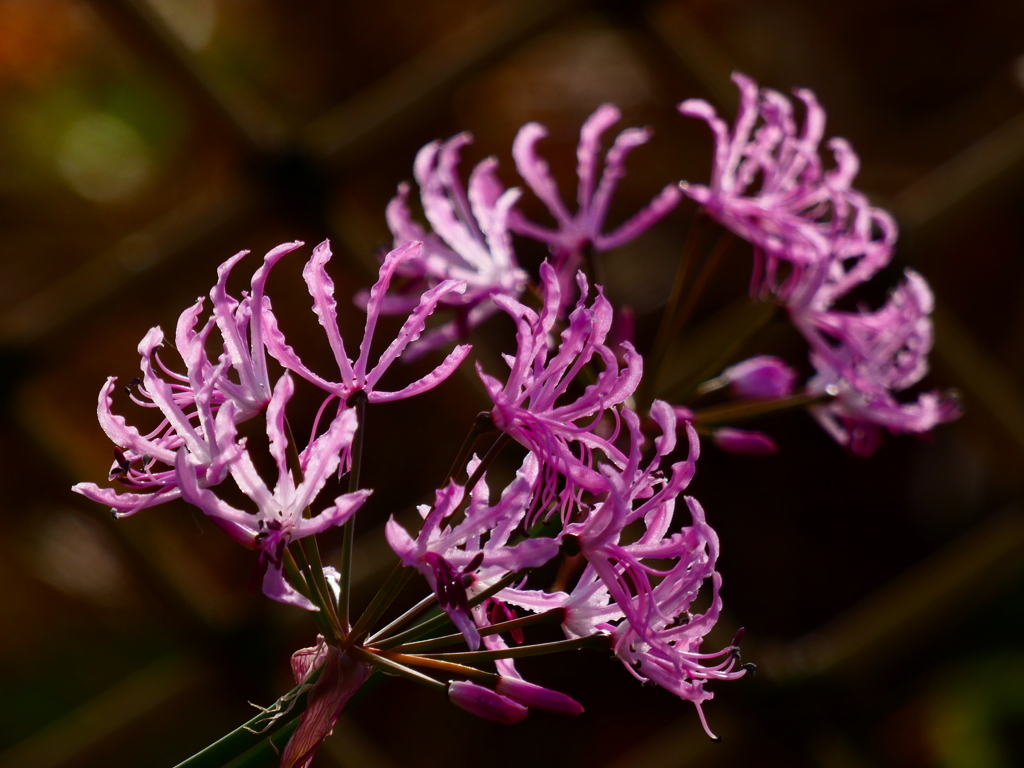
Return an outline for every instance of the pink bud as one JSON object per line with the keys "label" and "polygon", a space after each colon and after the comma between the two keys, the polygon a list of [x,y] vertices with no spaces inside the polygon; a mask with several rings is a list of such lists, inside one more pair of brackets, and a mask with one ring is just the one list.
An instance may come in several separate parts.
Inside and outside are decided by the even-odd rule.
{"label": "pink bud", "polygon": [[677,428],[684,428],[687,423],[691,423],[695,420],[695,415],[694,411],[684,406],[672,406],[672,410],[675,416]]}
{"label": "pink bud", "polygon": [[743,361],[726,369],[720,378],[730,384],[732,394],[739,398],[784,398],[792,395],[798,373],[777,357],[761,355]]}
{"label": "pink bud", "polygon": [[768,456],[777,453],[778,447],[774,440],[763,432],[744,430],[727,427],[715,429],[712,435],[713,441],[718,448],[726,452],[743,455],[756,456]]}
{"label": "pink bud", "polygon": [[502,676],[495,689],[498,693],[528,707],[554,714],[575,716],[582,713],[584,709],[579,703],[567,695],[517,678]]}
{"label": "pink bud", "polygon": [[451,681],[449,685],[449,697],[455,705],[481,718],[500,723],[510,725],[520,721],[528,715],[528,708],[485,687],[468,681]]}

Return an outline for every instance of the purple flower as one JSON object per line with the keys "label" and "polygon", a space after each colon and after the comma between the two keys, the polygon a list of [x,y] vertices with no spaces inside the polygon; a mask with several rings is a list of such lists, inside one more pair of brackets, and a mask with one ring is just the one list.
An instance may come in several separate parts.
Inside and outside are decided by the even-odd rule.
{"label": "purple flower", "polygon": [[[531,503],[538,476],[537,457],[529,454],[512,483],[504,489],[497,504],[490,506],[487,480],[483,476],[472,489],[462,522],[453,523],[453,517],[463,504],[465,488],[453,482],[437,491],[434,506],[420,505],[419,510],[425,522],[415,540],[392,516],[384,530],[389,544],[404,564],[421,572],[437,595],[439,604],[447,613],[473,650],[479,648],[481,639],[469,607],[467,590],[471,588],[483,589],[510,573],[542,565],[558,553],[559,545],[554,539],[542,537],[528,538],[514,545],[509,544],[510,536],[519,529]],[[475,458],[468,467],[471,475],[479,462]]]}
{"label": "purple flower", "polygon": [[[710,186],[684,184],[684,192],[705,207],[711,217],[755,246],[755,266],[751,291],[774,295],[786,308],[794,325],[811,346],[811,361],[818,372],[808,384],[808,393],[836,396],[832,403],[812,407],[812,413],[834,438],[860,456],[870,455],[881,441],[881,426],[894,433],[923,432],[960,416],[959,405],[952,399],[933,392],[922,394],[915,403],[900,403],[893,394],[917,383],[927,370],[927,356],[932,344],[932,294],[925,281],[912,270],[881,311],[844,312],[834,309],[835,302],[875,275],[892,257],[897,228],[887,212],[869,206],[864,195],[850,187],[860,164],[849,144],[840,138],[829,141],[837,166],[826,172],[817,151],[826,123],[824,112],[810,91],[796,91],[807,110],[803,130],[798,131],[790,102],[776,91],[759,90],[752,80],[737,73],[732,77],[741,90],[740,110],[732,133],[707,102],[692,99],[679,105],[681,113],[706,120],[715,136],[715,158]],[[784,278],[778,267],[783,260],[791,266]]]}
{"label": "purple flower", "polygon": [[[617,465],[625,461],[623,454],[613,443],[618,426],[609,437],[597,433],[607,411],[618,421],[616,408],[634,393],[642,374],[642,359],[627,341],[620,348],[625,362],[621,368],[614,351],[604,344],[612,322],[612,308],[599,287],[591,305],[587,307],[588,286],[581,272],[577,275],[580,297],[556,346],[550,342],[561,303],[560,289],[556,272],[546,261],[541,267],[543,305],[540,314],[508,297],[495,297],[495,301],[517,324],[517,355],[504,357],[511,370],[504,384],[483,372],[478,363],[478,372],[494,405],[491,413],[495,426],[536,454],[543,466],[546,488],[552,493],[560,473],[567,483],[560,493],[565,512],[582,491],[603,492],[607,482],[593,466],[595,450]],[[570,388],[587,365],[601,365],[592,382],[575,398],[568,397]],[[543,497],[540,504],[545,507],[550,498]]]}
{"label": "purple flower", "polygon": [[728,385],[733,396],[739,398],[761,398],[778,399],[791,397],[798,373],[777,357],[766,355],[761,355],[750,358],[725,369],[718,378],[723,385]]}
{"label": "purple flower", "polygon": [[719,449],[729,453],[752,456],[766,456],[773,455],[778,452],[778,446],[772,438],[763,432],[738,429],[730,427],[716,428],[712,433],[712,440]]}
{"label": "purple flower", "polygon": [[449,685],[449,696],[452,703],[478,717],[503,724],[510,725],[519,722],[527,716],[529,708],[488,688],[469,681],[451,681]]}
{"label": "purple flower", "polygon": [[[700,643],[716,622],[722,604],[719,595],[720,578],[715,571],[718,547],[716,533],[706,524],[701,506],[692,498],[685,498],[693,524],[679,528],[673,525],[676,499],[691,481],[699,451],[699,441],[692,425],[686,425],[690,451],[686,460],[674,464],[668,477],[659,470],[660,461],[675,449],[676,417],[670,406],[657,400],[650,414],[663,433],[655,441],[655,457],[641,467],[642,438],[638,416],[627,410],[622,416],[632,437],[630,455],[622,468],[601,466],[608,492],[583,522],[567,524],[563,540],[574,538],[587,565],[570,593],[547,593],[507,588],[497,597],[535,612],[559,607],[567,611],[563,627],[569,637],[588,636],[601,631],[611,631],[615,651],[631,673],[642,681],[651,680],[698,706],[713,695],[702,688],[706,680],[740,678],[746,670],[735,670],[736,656],[734,647],[712,654],[700,653]],[[691,612],[691,605],[706,580],[712,583],[711,605],[702,615]],[[640,525],[641,531],[624,540],[624,529]]]}
{"label": "purple flower", "polygon": [[882,426],[894,433],[921,433],[959,417],[961,411],[956,398],[936,392],[923,393],[913,403],[901,403],[891,394],[916,384],[928,371],[927,356],[933,344],[931,313],[934,303],[933,293],[920,275],[908,268],[905,281],[893,291],[887,303],[877,311],[842,312],[837,310],[810,312],[797,320],[811,346],[811,360],[818,372],[807,385],[809,393],[835,395],[831,403],[812,407],[812,412],[825,429],[841,444],[848,447],[855,455],[868,456],[878,447]]}
{"label": "purple flower", "polygon": [[295,390],[291,377],[286,373],[278,381],[267,409],[267,433],[270,453],[276,465],[277,480],[272,489],[263,481],[243,439],[236,444],[236,453],[228,468],[238,488],[256,507],[255,514],[236,508],[199,483],[199,474],[189,451],[179,448],[175,465],[182,497],[209,516],[236,541],[260,551],[260,564],[265,570],[263,593],[275,600],[310,610],[318,609],[285,580],[282,570],[284,551],[290,542],[345,523],[372,493],[366,489],[338,496],[331,505],[309,518],[305,514],[339,465],[342,455],[350,446],[357,426],[355,408],[342,409],[323,433],[298,453],[298,468],[302,476],[297,481],[288,462],[288,443],[285,409]]}
{"label": "purple flower", "polygon": [[555,219],[556,229],[550,229],[531,222],[515,211],[509,223],[514,231],[547,244],[553,253],[555,265],[567,288],[579,264],[583,248],[590,243],[599,252],[617,248],[642,234],[675,207],[682,195],[675,184],[667,185],[646,207],[611,232],[603,233],[609,205],[619,181],[625,174],[625,160],[630,152],[650,139],[651,129],[629,128],[619,134],[605,156],[605,165],[599,181],[597,169],[601,135],[621,118],[621,113],[613,104],[603,104],[582,125],[577,151],[578,167],[577,213],[571,214],[562,199],[546,161],[537,154],[536,143],[547,135],[547,128],[532,121],[521,128],[515,139],[512,152],[518,172]]}
{"label": "purple flower", "polygon": [[[402,262],[397,272],[410,280],[400,291],[390,293],[381,305],[382,314],[408,314],[417,306],[420,294],[446,279],[462,280],[466,286],[464,293],[448,292],[439,303],[456,309],[457,319],[431,329],[406,349],[404,359],[414,359],[449,342],[463,338],[468,330],[480,324],[498,309],[489,299],[494,293],[518,298],[527,283],[528,275],[518,267],[508,229],[509,212],[521,193],[516,189],[505,190],[494,174],[498,161],[492,157],[478,164],[470,175],[467,193],[458,174],[459,152],[472,139],[468,133],[462,133],[445,142],[436,141],[422,147],[413,165],[424,211],[434,232],[428,232],[414,220],[407,204],[410,187],[403,183],[387,208],[387,220],[397,247],[416,240],[424,243],[419,254]],[[365,306],[368,297],[364,293],[356,300]]]}
{"label": "purple flower", "polygon": [[293,674],[297,684],[304,684],[316,669],[321,668],[321,672],[317,680],[309,686],[307,705],[300,718],[300,722],[281,755],[280,768],[307,768],[320,745],[331,733],[344,707],[352,696],[368,679],[372,671],[369,665],[356,661],[337,648],[327,644],[322,637],[318,637],[316,646],[300,650],[293,654],[291,662]]}
{"label": "purple flower", "polygon": [[[233,267],[249,252],[243,250],[218,267],[218,280],[210,293],[212,312],[205,322],[197,328],[205,304],[202,296],[179,316],[173,346],[185,365],[185,373],[175,372],[160,359],[159,351],[165,347],[163,330],[152,327],[140,344],[142,378],[133,380],[127,391],[138,406],[160,410],[164,420],[145,436],[112,411],[116,377],[110,377],[100,392],[97,413],[102,428],[115,445],[115,460],[109,475],[131,490],[123,494],[91,483],[78,483],[73,490],[110,507],[121,517],[181,496],[174,465],[176,453],[184,446],[201,486],[214,486],[223,480],[234,455],[235,425],[258,414],[270,400],[271,393],[259,311],[252,311],[264,303],[262,273],[253,276],[251,294],[237,301],[226,292],[226,284]],[[265,258],[276,259],[303,244],[295,241],[274,248]],[[206,348],[213,342],[215,329],[219,332],[221,354],[211,360]]]}
{"label": "purple flower", "polygon": [[[716,138],[711,185],[682,183],[683,193],[702,205],[710,217],[755,246],[755,264],[751,292],[772,293],[784,300],[807,289],[806,271],[828,262],[819,274],[828,286],[816,285],[813,290],[819,300],[829,302],[870,278],[890,261],[897,227],[886,212],[869,206],[863,195],[850,187],[859,167],[859,160],[846,140],[835,138],[827,142],[837,165],[826,171],[817,152],[825,127],[825,114],[811,91],[802,88],[794,92],[807,108],[803,129],[798,130],[790,101],[774,90],[762,90],[747,76],[734,72],[733,79],[742,93],[738,115],[732,133],[708,102],[694,98],[679,104],[680,113],[706,121]],[[780,278],[779,261],[792,265],[787,278]]]}
{"label": "purple flower", "polygon": [[[366,306],[367,319],[358,355],[354,361],[349,358],[338,324],[333,282],[327,274],[326,265],[332,256],[328,240],[316,247],[303,272],[313,303],[313,309],[325,331],[340,372],[340,382],[333,382],[321,377],[306,367],[286,341],[267,305],[263,311],[267,349],[281,364],[336,397],[343,405],[354,392],[364,392],[371,403],[387,402],[415,396],[431,389],[446,379],[470,352],[470,345],[459,345],[429,374],[397,391],[381,391],[376,388],[377,383],[389,367],[424,330],[426,320],[443,298],[465,291],[465,282],[458,280],[445,280],[423,293],[395,338],[371,368],[369,361],[371,344],[391,281],[402,264],[419,257],[422,247],[420,242],[407,243],[389,252],[380,268],[378,281],[370,290]],[[267,274],[281,255],[271,253],[265,261],[264,269]]]}

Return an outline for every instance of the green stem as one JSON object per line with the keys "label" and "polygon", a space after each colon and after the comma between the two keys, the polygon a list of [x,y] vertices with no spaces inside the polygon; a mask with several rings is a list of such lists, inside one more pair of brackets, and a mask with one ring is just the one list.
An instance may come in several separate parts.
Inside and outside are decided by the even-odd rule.
{"label": "green stem", "polygon": [[[350,606],[351,576],[354,545],[354,516],[343,525],[343,538],[340,565],[338,615],[342,627],[347,630],[350,625]],[[362,390],[358,390],[349,397],[345,405],[357,408],[357,426],[352,445],[352,465],[349,477],[349,494],[359,490],[365,428],[367,394]]]}
{"label": "green stem", "polygon": [[596,634],[585,637],[497,650],[477,651],[454,653],[432,654],[425,654],[416,658],[455,662],[464,662],[469,663],[509,658],[518,658],[541,655],[586,648],[608,649],[610,645],[610,637],[605,634]]}
{"label": "green stem", "polygon": [[[376,649],[389,649],[397,646],[407,641],[416,640],[434,630],[450,623],[450,619],[446,613],[442,613],[434,617],[426,620],[405,631],[391,637],[383,639],[375,644]],[[470,598],[469,606],[474,607],[507,587],[522,577],[522,573],[518,572],[509,574],[484,591]]]}
{"label": "green stem", "polygon": [[481,460],[479,465],[467,481],[465,488],[465,497],[463,503],[468,499],[470,493],[483,475],[494,461],[503,448],[511,441],[511,437],[506,433],[502,433],[495,441]]}
{"label": "green stem", "polygon": [[460,474],[463,470],[475,444],[479,437],[495,430],[490,412],[481,412],[477,416],[458,453],[446,477],[442,487],[450,480]]}
{"label": "green stem", "polygon": [[[688,230],[681,257],[678,264],[669,298],[664,309],[651,351],[648,355],[644,381],[649,381],[653,385],[664,362],[673,333],[673,322],[688,279],[691,268],[702,239],[702,235],[708,220],[700,209],[695,215]],[[652,399],[648,397],[643,401]]]}
{"label": "green stem", "polygon": [[299,542],[308,560],[316,591],[322,595],[322,607],[326,609],[327,616],[334,631],[335,639],[339,639],[344,635],[345,627],[340,622],[332,592],[326,580],[317,541],[315,536],[308,536]]}
{"label": "green stem", "polygon": [[324,608],[324,601],[313,579],[310,566],[304,552],[298,542],[291,542],[285,550],[283,558],[284,567],[291,583],[300,593],[321,609],[310,614],[320,634],[326,637],[333,637],[334,629],[332,621]]}
{"label": "green stem", "polygon": [[604,261],[591,242],[588,241],[584,246],[581,254],[584,264],[585,273],[590,279],[590,284],[595,285],[606,286]]}
{"label": "green stem", "polygon": [[686,296],[684,303],[673,320],[669,338],[674,337],[685,327],[692,314],[697,302],[722,258],[735,241],[736,237],[730,232],[725,232],[702,267]]}
{"label": "green stem", "polygon": [[409,655],[389,651],[385,651],[377,656],[407,666],[420,666],[445,672],[450,674],[477,680],[493,687],[497,682],[500,676],[495,674],[457,663],[451,660],[431,656]]}
{"label": "green stem", "polygon": [[404,567],[400,561],[395,566],[366,609],[357,621],[346,639],[345,644],[360,644],[368,633],[370,629],[391,604],[407,583],[414,570]]}
{"label": "green stem", "polygon": [[694,424],[702,426],[712,426],[733,423],[772,413],[799,408],[832,400],[830,395],[807,395],[801,394],[786,398],[765,400],[757,399],[730,402],[694,411]]}
{"label": "green stem", "polygon": [[659,397],[672,403],[686,402],[696,389],[700,383],[720,372],[727,363],[734,359],[749,341],[775,317],[776,307],[768,302],[758,302],[744,325],[730,341],[723,346],[716,347],[722,351],[709,360],[709,362],[667,389]]}
{"label": "green stem", "polygon": [[[484,636],[502,633],[509,631],[536,624],[553,623],[561,623],[564,619],[566,614],[564,609],[557,608],[545,612],[495,624],[479,629],[479,635]],[[415,653],[437,647],[455,644],[463,640],[463,636],[458,633],[441,637],[395,646],[391,650],[404,653]]]}
{"label": "green stem", "polygon": [[403,626],[436,601],[436,595],[431,593],[420,601],[415,605],[393,621],[366,639],[365,645],[374,645],[377,639],[385,637],[391,632]]}
{"label": "green stem", "polygon": [[436,690],[447,691],[447,685],[377,653],[372,653],[359,646],[353,646],[349,652],[353,657],[372,665],[387,673],[404,677]]}
{"label": "green stem", "polygon": [[[283,716],[267,724],[268,714],[262,712],[245,723],[179,764],[174,768],[218,768],[263,742],[271,735],[291,724]],[[288,715],[299,715],[305,710],[308,694],[308,686],[312,685],[320,675],[320,667],[312,672],[309,678],[301,685],[295,687],[278,701],[285,701],[295,698]],[[305,685],[307,690],[299,693]]]}
{"label": "green stem", "polygon": [[300,718],[296,717],[271,736],[265,739],[245,753],[224,766],[224,768],[259,768],[263,766],[273,766],[279,764],[281,759],[281,754],[291,736],[299,725]]}

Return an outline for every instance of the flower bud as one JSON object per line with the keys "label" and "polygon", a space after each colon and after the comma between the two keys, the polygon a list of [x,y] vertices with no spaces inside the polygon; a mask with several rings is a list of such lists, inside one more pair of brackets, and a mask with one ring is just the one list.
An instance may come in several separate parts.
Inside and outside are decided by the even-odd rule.
{"label": "flower bud", "polygon": [[757,431],[742,430],[728,427],[723,427],[713,431],[712,440],[719,449],[729,453],[752,456],[768,456],[777,453],[778,447],[774,440],[765,433]]}
{"label": "flower bud", "polygon": [[798,373],[777,357],[763,355],[750,358],[726,369],[719,378],[729,384],[731,393],[738,398],[784,398],[792,395]]}
{"label": "flower bud", "polygon": [[528,707],[553,714],[566,715],[578,715],[584,711],[583,706],[567,695],[514,677],[502,676],[495,688],[496,692]]}
{"label": "flower bud", "polygon": [[694,411],[684,406],[672,406],[673,415],[675,415],[677,428],[685,428],[685,424],[694,422],[695,416]]}
{"label": "flower bud", "polygon": [[451,681],[449,685],[449,697],[455,705],[483,719],[509,725],[521,721],[528,713],[528,708],[483,686],[467,681]]}

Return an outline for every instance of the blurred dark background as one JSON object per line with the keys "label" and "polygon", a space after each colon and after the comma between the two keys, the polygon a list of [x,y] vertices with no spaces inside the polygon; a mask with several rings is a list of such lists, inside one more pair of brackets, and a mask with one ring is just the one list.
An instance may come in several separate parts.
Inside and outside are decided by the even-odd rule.
{"label": "blurred dark background", "polygon": [[[656,137],[633,155],[610,218],[628,216],[672,178],[706,181],[712,149],[706,126],[674,114],[674,103],[695,95],[734,111],[733,68],[777,89],[812,87],[829,113],[828,134],[851,139],[863,162],[858,186],[897,216],[902,233],[897,259],[878,284],[893,285],[906,265],[924,271],[938,297],[931,387],[958,387],[967,415],[928,439],[890,438],[873,459],[852,460],[802,412],[761,421],[783,450],[770,460],[727,456],[706,445],[693,488],[721,537],[726,612],[708,646],[722,647],[738,625],[748,627],[743,658],[759,663],[757,678],[717,685],[705,711],[722,744],[704,737],[692,706],[653,686],[642,687],[613,659],[591,652],[520,665],[531,679],[574,695],[589,711],[572,721],[536,713],[514,728],[492,726],[401,680],[368,686],[353,702],[314,765],[351,767],[511,765],[625,767],[1010,768],[1024,764],[1024,515],[1021,479],[1024,419],[1024,3],[733,1],[436,0],[426,3],[245,0],[0,0],[0,542],[0,766],[170,766],[239,724],[290,687],[288,655],[314,639],[308,618],[246,590],[255,559],[185,505],[169,505],[114,523],[105,510],[69,492],[72,482],[104,480],[112,450],[95,421],[95,397],[106,375],[136,376],[138,341],[153,324],[170,331],[181,309],[210,288],[219,262],[244,247],[255,252],[239,278],[271,247],[286,240],[333,241],[338,292],[349,333],[360,334],[359,314],[341,298],[372,282],[376,253],[390,241],[382,212],[421,144],[468,129],[477,137],[462,166],[496,153],[506,183],[517,184],[508,149],[520,124],[537,119],[552,130],[542,147],[571,200],[578,125],[602,101],[618,103],[628,125],[653,125]],[[380,530],[387,515],[407,509],[439,481],[482,398],[470,370],[426,399],[371,410],[366,483],[379,490],[359,521],[357,600],[364,600],[391,563]],[[637,309],[641,338],[657,317],[694,208],[683,206],[643,239],[607,259],[609,292]],[[272,293],[286,328],[326,371],[295,258],[278,268]],[[697,311],[700,322],[746,291],[750,254],[736,246]],[[803,366],[804,349],[779,320],[758,341]],[[698,333],[674,355],[684,370],[692,353],[721,342]],[[137,415],[125,399],[115,406],[132,421]]]}

